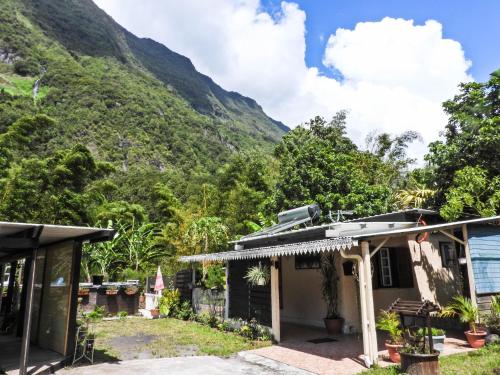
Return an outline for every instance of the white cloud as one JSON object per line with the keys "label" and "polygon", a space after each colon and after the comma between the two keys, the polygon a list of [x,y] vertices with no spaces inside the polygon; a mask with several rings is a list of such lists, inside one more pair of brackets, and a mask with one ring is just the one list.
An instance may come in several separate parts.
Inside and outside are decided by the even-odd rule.
{"label": "white cloud", "polygon": [[[323,61],[325,66],[341,73],[344,79],[340,81],[319,74],[318,69],[305,65],[305,13],[295,3],[282,2],[280,12],[271,14],[262,9],[259,0],[173,0],[160,2],[152,0],[95,0],[97,4],[124,26],[138,35],[149,37],[190,58],[198,70],[210,76],[223,87],[256,99],[268,114],[292,127],[318,114],[328,117],[340,109],[349,109],[348,132],[359,144],[363,144],[364,138],[372,129],[397,133],[410,129],[417,130],[423,135],[425,144],[435,139],[447,122],[440,103],[456,94],[458,82],[473,79],[466,73],[470,64],[465,58],[461,45],[455,41],[443,38],[441,24],[431,20],[422,25],[415,25],[412,20],[385,18],[377,22],[359,22],[353,30],[339,29],[328,38]],[[422,155],[426,151],[422,144],[411,147],[412,155]]]}

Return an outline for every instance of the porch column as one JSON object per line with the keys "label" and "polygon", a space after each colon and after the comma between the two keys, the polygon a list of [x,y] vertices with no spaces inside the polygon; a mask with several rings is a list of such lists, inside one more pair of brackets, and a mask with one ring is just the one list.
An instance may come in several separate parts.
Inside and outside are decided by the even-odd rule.
{"label": "porch column", "polygon": [[366,304],[368,325],[370,348],[370,358],[373,364],[378,364],[378,348],[376,332],[375,319],[374,305],[373,298],[372,277],[371,272],[371,260],[369,248],[369,243],[366,241],[362,241],[360,245],[363,259],[364,263],[365,273],[366,295]]}
{"label": "porch column", "polygon": [[31,265],[28,278],[27,286],[25,308],[23,329],[23,333],[21,345],[21,351],[19,373],[21,375],[27,375],[27,364],[29,355],[30,335],[31,331],[32,315],[32,303],[33,297],[36,266],[37,253],[37,249],[33,249]]}
{"label": "porch column", "polygon": [[466,258],[469,287],[470,297],[472,304],[477,308],[477,302],[475,282],[473,270],[471,257],[468,238],[468,233],[467,224],[462,225],[462,230],[464,245],[464,249]]}
{"label": "porch column", "polygon": [[271,268],[270,266],[271,274],[271,304],[272,326],[272,331],[274,338],[277,342],[280,342],[280,315],[279,292],[279,266],[278,257],[274,256],[275,257],[271,257]]}
{"label": "porch column", "polygon": [[372,364],[370,353],[370,342],[369,327],[367,318],[366,297],[366,293],[365,270],[363,258],[359,255],[355,254],[347,254],[344,249],[341,249],[340,252],[343,258],[348,259],[352,259],[356,261],[358,265],[358,276],[360,308],[361,324],[362,333],[363,349],[364,361],[366,367],[370,368]]}

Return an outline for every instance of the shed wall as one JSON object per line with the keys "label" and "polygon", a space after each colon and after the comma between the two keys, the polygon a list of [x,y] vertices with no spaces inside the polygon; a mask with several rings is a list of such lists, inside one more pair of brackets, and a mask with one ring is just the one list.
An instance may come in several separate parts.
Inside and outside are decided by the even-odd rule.
{"label": "shed wall", "polygon": [[496,226],[470,226],[468,230],[469,232],[469,244],[476,289],[477,294],[487,294],[500,293],[500,227]]}

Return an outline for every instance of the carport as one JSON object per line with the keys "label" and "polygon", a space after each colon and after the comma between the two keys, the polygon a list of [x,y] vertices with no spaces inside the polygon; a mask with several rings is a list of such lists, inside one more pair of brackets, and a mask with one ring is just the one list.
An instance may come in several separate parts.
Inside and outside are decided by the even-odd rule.
{"label": "carport", "polygon": [[10,374],[27,374],[29,369],[32,374],[43,368],[55,366],[62,363],[72,353],[74,345],[81,255],[83,243],[105,241],[112,238],[114,231],[109,229],[70,226],[0,222],[0,273],[3,277],[8,264],[10,268],[7,285],[0,284],[0,325],[1,335],[0,368]]}

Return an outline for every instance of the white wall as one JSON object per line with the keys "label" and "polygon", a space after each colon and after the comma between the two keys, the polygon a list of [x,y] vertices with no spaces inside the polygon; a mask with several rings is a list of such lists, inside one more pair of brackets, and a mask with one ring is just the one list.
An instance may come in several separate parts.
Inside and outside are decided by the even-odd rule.
{"label": "white wall", "polygon": [[[410,253],[413,264],[413,288],[386,288],[374,289],[374,308],[377,316],[381,309],[387,309],[394,300],[398,298],[413,300],[427,299],[439,304],[444,305],[455,295],[461,292],[461,284],[458,269],[443,269],[439,252],[439,241],[451,242],[447,237],[437,234],[431,234],[429,240],[420,244],[416,243],[414,236],[393,238],[383,246],[392,247],[409,248]],[[319,269],[311,270],[295,270],[294,256],[282,257],[282,279],[283,307],[281,314],[281,321],[323,327],[323,319],[327,310],[321,294],[321,274]],[[346,333],[359,332],[360,328],[359,301],[359,287],[353,276],[344,276],[343,272],[342,263],[348,260],[337,255],[337,269],[339,277],[339,312],[345,320],[344,329]],[[369,246],[375,247],[382,241],[374,239]],[[347,251],[352,254],[359,254],[358,247]]]}
{"label": "white wall", "polygon": [[283,304],[283,308],[281,311],[281,318],[282,322],[289,322],[306,325],[317,326],[321,327],[324,326],[323,321],[326,311],[326,306],[322,298],[321,291],[321,274],[319,269],[314,269],[296,270],[294,256],[281,257],[281,261]]}

